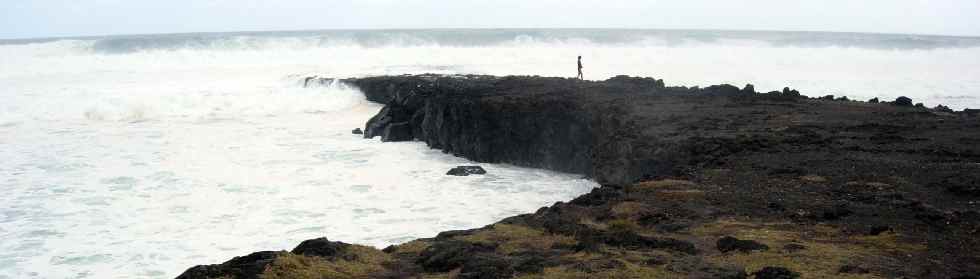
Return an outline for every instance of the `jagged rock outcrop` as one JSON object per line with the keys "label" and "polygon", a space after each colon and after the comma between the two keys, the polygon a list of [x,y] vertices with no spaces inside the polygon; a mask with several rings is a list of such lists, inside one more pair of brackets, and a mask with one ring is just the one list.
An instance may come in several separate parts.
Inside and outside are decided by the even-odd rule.
{"label": "jagged rock outcrop", "polygon": [[[742,89],[729,85],[712,86],[704,88],[666,87],[662,80],[618,76],[602,82],[573,81],[561,78],[422,75],[418,76],[377,77],[344,80],[364,91],[369,100],[385,103],[385,107],[367,123],[363,133],[366,138],[381,137],[382,141],[420,140],[432,147],[479,162],[514,164],[588,175],[605,184],[626,184],[645,176],[654,176],[669,173],[678,161],[687,160],[685,146],[664,142],[633,142],[638,131],[626,116],[621,96],[635,94],[654,96],[671,96],[695,102],[703,98],[748,98],[755,94],[754,87],[749,85]],[[779,98],[800,98],[797,92],[788,90]],[[656,160],[647,155],[656,151],[664,155]]]}
{"label": "jagged rock outcrop", "polygon": [[[810,99],[787,87],[781,92],[757,94],[753,86],[748,85],[743,89],[726,84],[706,87],[666,87],[662,80],[621,76],[598,82],[582,81],[565,78],[419,75],[362,78],[343,80],[363,90],[369,99],[387,105],[365,125],[365,138],[381,137],[382,141],[420,140],[434,148],[479,162],[512,164],[587,175],[602,184],[625,185],[643,178],[675,174],[680,169],[695,162],[703,164],[724,155],[748,149],[758,149],[785,140],[809,140],[816,139],[786,132],[801,131],[792,129],[777,132],[765,131],[767,119],[755,119],[746,122],[724,117],[733,116],[748,120],[741,110],[755,108],[758,114],[778,115],[780,103],[797,103]],[[701,123],[671,123],[670,118],[683,118],[697,114],[706,114]],[[749,128],[738,133],[740,138],[723,129],[715,129],[722,122]],[[810,101],[800,107],[827,108],[841,101],[829,96],[828,103]],[[901,107],[911,107],[911,99],[901,97],[894,103]],[[710,107],[718,114],[717,118],[702,110]],[[648,130],[643,125],[659,125],[657,131]],[[856,102],[853,106],[868,106]],[[640,99],[648,106],[639,105]]]}

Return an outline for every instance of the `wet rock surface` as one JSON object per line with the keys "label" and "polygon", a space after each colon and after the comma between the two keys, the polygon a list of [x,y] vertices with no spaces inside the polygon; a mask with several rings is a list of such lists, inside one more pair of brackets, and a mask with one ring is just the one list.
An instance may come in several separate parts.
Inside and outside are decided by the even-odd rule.
{"label": "wet rock surface", "polygon": [[446,175],[458,176],[481,175],[488,173],[480,166],[459,166],[449,170]]}
{"label": "wet rock surface", "polygon": [[862,102],[841,98],[809,98],[792,89],[757,94],[752,86],[667,87],[661,79],[620,77],[594,82],[559,78],[419,75],[352,79],[344,81],[361,89],[369,100],[387,104],[364,128],[364,136],[388,141],[417,140],[448,153],[479,162],[512,164],[581,174],[593,178],[603,186],[577,198],[506,219],[483,228],[449,232],[368,253],[360,247],[331,257],[335,242],[314,240],[314,249],[289,252],[261,252],[221,264],[191,268],[180,278],[256,278],[276,255],[309,257],[284,266],[317,274],[349,274],[350,270],[364,271],[351,278],[512,278],[836,278],[842,274],[891,278],[965,278],[980,273],[980,205],[976,189],[980,168],[980,118],[976,112],[916,107],[911,99],[892,102]]}

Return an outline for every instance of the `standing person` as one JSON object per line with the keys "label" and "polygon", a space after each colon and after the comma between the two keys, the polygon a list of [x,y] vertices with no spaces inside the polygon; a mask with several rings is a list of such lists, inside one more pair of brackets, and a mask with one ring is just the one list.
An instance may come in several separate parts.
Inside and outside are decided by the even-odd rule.
{"label": "standing person", "polygon": [[583,69],[582,60],[582,56],[578,56],[578,73],[577,78],[581,80],[582,79],[584,79],[582,69]]}

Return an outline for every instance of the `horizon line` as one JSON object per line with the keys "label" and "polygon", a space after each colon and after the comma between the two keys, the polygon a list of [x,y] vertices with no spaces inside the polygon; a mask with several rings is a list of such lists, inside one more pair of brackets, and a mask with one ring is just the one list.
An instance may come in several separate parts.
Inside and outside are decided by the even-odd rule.
{"label": "horizon line", "polygon": [[425,31],[478,30],[606,30],[619,30],[650,31],[654,30],[663,31],[707,31],[740,32],[783,33],[823,33],[877,35],[903,35],[937,37],[980,39],[980,35],[956,35],[913,33],[873,32],[851,31],[800,30],[751,29],[702,28],[652,28],[630,27],[568,27],[546,28],[524,27],[462,27],[410,28],[365,27],[367,28],[329,28],[307,29],[281,29],[259,30],[215,31],[176,32],[124,33],[107,34],[27,37],[0,38],[0,41],[19,41],[79,39],[90,39],[114,37],[141,36],[191,35],[204,34],[245,34],[289,32],[353,31]]}

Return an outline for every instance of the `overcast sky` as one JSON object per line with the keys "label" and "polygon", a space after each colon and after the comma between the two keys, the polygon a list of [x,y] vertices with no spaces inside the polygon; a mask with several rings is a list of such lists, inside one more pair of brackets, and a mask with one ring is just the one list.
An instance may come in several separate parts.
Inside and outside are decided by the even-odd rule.
{"label": "overcast sky", "polygon": [[360,0],[354,1],[310,0],[39,0],[6,0],[0,6],[0,38],[21,38],[118,34],[320,29],[379,28],[667,28],[836,31],[960,35],[980,36],[980,0],[587,0],[583,1],[557,0]]}

